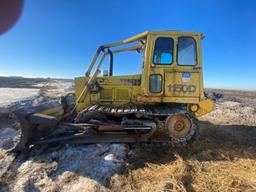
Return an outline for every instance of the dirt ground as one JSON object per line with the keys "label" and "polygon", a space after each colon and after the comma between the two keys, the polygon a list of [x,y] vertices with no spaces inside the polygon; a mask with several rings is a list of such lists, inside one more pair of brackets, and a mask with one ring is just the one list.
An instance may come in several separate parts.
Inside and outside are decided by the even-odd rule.
{"label": "dirt ground", "polygon": [[[24,81],[24,87],[16,87],[14,83],[6,87],[1,86],[5,91],[0,92],[0,98],[6,98],[0,100],[0,191],[109,191],[227,191],[256,191],[256,92],[206,89],[206,95],[216,101],[216,110],[200,119],[201,125],[201,133],[199,139],[189,147],[183,148],[176,148],[157,146],[148,146],[120,144],[71,145],[47,147],[35,147],[30,152],[22,153],[15,157],[7,152],[19,139],[19,124],[11,112],[15,109],[34,106],[49,100],[57,100],[59,96],[73,90],[73,85],[71,81],[57,80],[30,81]],[[14,97],[12,89],[29,89],[30,94]]]}

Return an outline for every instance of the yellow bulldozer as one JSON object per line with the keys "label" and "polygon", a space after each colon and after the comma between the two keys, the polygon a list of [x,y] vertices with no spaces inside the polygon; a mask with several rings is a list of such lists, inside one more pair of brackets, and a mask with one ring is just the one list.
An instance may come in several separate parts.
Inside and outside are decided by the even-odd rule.
{"label": "yellow bulldozer", "polygon": [[[75,78],[75,93],[64,96],[58,106],[47,104],[26,110],[21,109],[15,112],[20,121],[22,133],[20,141],[15,150],[23,150],[35,145],[49,143],[129,143],[144,142],[157,143],[166,142],[176,146],[184,146],[192,142],[197,138],[199,131],[199,124],[197,118],[212,111],[215,104],[209,99],[205,98],[203,81],[202,64],[201,41],[204,37],[203,33],[165,30],[167,31],[147,31],[119,42],[99,46],[84,76]],[[123,52],[137,52],[142,57],[141,74],[113,76],[114,60],[115,55]],[[101,71],[102,63],[108,61],[108,70]]]}

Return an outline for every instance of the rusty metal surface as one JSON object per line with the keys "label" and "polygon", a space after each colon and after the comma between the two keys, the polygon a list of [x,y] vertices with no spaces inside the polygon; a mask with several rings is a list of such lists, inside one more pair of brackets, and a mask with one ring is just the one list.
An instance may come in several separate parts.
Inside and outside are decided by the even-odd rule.
{"label": "rusty metal surface", "polygon": [[85,131],[80,133],[76,133],[71,135],[66,135],[59,137],[40,140],[30,143],[33,144],[42,144],[55,142],[64,143],[88,143],[86,144],[93,143],[110,143],[108,142],[117,143],[131,143],[147,141],[154,133],[156,131],[156,127],[155,123],[150,123],[143,126],[140,126],[139,128],[143,129],[144,128],[148,130],[147,133],[135,133],[131,134],[125,130],[129,129],[130,130],[137,129],[139,127],[126,126],[123,126],[123,129],[115,130],[111,130],[105,131],[101,125],[98,125],[99,130],[94,128],[85,128]]}

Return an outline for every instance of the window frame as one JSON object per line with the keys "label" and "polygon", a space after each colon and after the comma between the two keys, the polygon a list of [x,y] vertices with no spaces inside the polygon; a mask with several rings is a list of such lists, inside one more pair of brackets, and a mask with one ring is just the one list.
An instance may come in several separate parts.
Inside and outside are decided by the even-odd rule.
{"label": "window frame", "polygon": [[[152,58],[152,62],[154,65],[167,66],[172,65],[174,62],[174,56],[175,42],[173,37],[167,36],[159,36],[155,38],[154,42],[153,51]],[[168,38],[172,40],[172,62],[167,64],[155,63],[154,60],[155,47],[157,39],[158,39],[160,38]]]}
{"label": "window frame", "polygon": [[[180,36],[177,38],[176,53],[176,62],[178,66],[193,67],[197,65],[198,65],[198,54],[197,47],[198,49],[197,44],[197,43],[196,39],[192,36]],[[184,37],[188,38],[192,38],[195,43],[195,50],[196,60],[196,64],[192,65],[188,65],[180,64],[178,62],[178,56],[179,52],[178,50],[179,40],[180,38],[184,38]]]}
{"label": "window frame", "polygon": [[[149,79],[149,89],[150,93],[157,94],[161,93],[163,89],[162,86],[163,88],[163,78],[162,74],[157,73],[155,74],[150,74]],[[151,80],[152,82],[151,77],[152,76],[154,75],[157,75],[161,77],[161,87],[160,85],[161,88],[159,92],[152,92],[150,88],[151,86]]]}

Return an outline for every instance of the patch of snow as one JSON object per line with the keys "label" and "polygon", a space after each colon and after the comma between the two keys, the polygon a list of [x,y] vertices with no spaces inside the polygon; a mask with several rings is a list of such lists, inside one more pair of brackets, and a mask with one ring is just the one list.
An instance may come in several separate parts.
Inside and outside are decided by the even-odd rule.
{"label": "patch of snow", "polygon": [[39,93],[39,89],[19,88],[0,88],[0,105],[1,107],[6,106],[14,102],[15,102],[29,98],[37,96]]}
{"label": "patch of snow", "polygon": [[11,128],[0,128],[0,148],[7,149],[9,149],[15,146],[13,145],[18,141],[19,137],[19,135],[20,135],[18,130]]}
{"label": "patch of snow", "polygon": [[67,145],[56,151],[43,152],[43,154],[31,155],[30,158],[21,163],[17,168],[16,176],[12,186],[10,187],[15,191],[32,191],[36,189],[40,191],[81,191],[103,191],[107,190],[105,186],[112,175],[121,171],[125,164],[125,162],[129,148],[127,144],[94,144],[90,145],[79,145],[73,146]]}
{"label": "patch of snow", "polygon": [[37,84],[33,84],[32,87],[39,88],[41,88],[47,84],[45,83],[35,83]]}
{"label": "patch of snow", "polygon": [[61,97],[61,96],[65,95],[70,92],[73,92],[73,88],[74,84],[73,82],[70,82],[58,80],[51,80],[53,81],[49,81],[43,88],[42,86],[41,93],[42,95],[55,98],[57,97]]}
{"label": "patch of snow", "polygon": [[226,101],[224,102],[216,103],[216,109],[212,112],[200,118],[202,120],[209,120],[213,122],[225,124],[230,124],[232,121],[232,124],[237,125],[245,125],[256,126],[256,112],[255,114],[256,109],[252,105],[248,105],[237,102],[230,101]]}
{"label": "patch of snow", "polygon": [[107,155],[103,158],[107,161],[117,161],[117,160],[114,155],[115,154],[109,154]]}
{"label": "patch of snow", "polygon": [[240,103],[238,102],[230,101],[226,101],[221,104],[224,106],[231,107],[235,107],[240,105]]}
{"label": "patch of snow", "polygon": [[8,113],[12,112],[16,110],[23,109],[27,109],[38,106],[38,105],[45,104],[53,104],[58,105],[59,101],[59,99],[51,98],[43,96],[34,96],[36,97],[31,97],[26,99],[14,102],[11,103],[7,105],[2,108],[0,108],[0,113]]}
{"label": "patch of snow", "polygon": [[60,153],[59,160],[59,168],[57,172],[52,176],[55,178],[59,178],[57,177],[63,173],[61,172],[70,171],[75,172],[79,175],[83,175],[95,180],[104,185],[106,182],[107,178],[116,172],[124,162],[128,150],[128,146],[124,144],[95,144],[93,145],[88,145],[78,146],[74,147],[70,146],[66,148]]}

